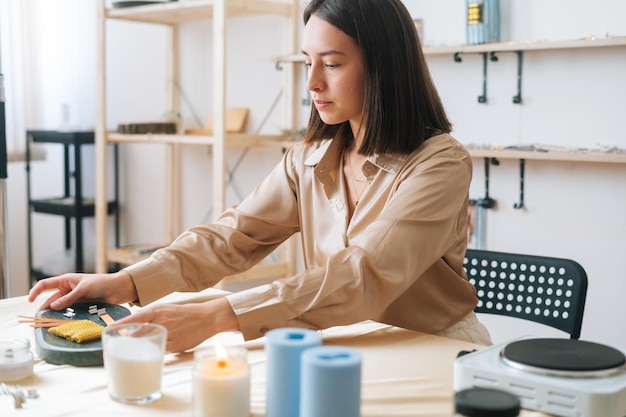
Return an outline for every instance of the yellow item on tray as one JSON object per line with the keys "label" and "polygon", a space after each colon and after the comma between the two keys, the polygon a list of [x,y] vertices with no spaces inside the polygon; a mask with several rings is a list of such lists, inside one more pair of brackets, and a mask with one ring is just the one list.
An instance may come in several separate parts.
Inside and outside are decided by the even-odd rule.
{"label": "yellow item on tray", "polygon": [[99,324],[89,320],[70,320],[67,324],[63,324],[59,326],[49,328],[48,331],[56,335],[75,342],[80,343],[99,339],[104,328],[104,327]]}

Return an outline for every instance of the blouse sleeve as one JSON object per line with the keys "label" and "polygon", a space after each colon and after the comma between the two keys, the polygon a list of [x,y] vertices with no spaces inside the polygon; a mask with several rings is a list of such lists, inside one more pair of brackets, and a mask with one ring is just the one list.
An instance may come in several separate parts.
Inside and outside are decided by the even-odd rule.
{"label": "blouse sleeve", "polygon": [[224,277],[246,271],[266,257],[284,241],[299,230],[298,211],[290,159],[293,151],[288,149],[281,161],[272,171],[238,206],[228,209],[212,224],[199,225],[186,230],[170,245],[153,253],[149,258],[124,269],[130,273],[139,295],[138,305],[145,305],[174,291],[198,291],[214,285]]}

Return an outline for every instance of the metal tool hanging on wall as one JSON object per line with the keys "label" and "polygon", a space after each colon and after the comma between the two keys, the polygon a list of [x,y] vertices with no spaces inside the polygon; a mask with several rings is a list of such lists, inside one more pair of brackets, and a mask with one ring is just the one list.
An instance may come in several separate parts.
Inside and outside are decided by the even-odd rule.
{"label": "metal tool hanging on wall", "polygon": [[[305,88],[304,97],[301,102],[302,105],[306,107],[306,106],[310,106],[312,103],[311,95],[309,90]],[[285,59],[287,60],[280,60],[276,62],[275,66],[276,70],[281,71],[283,70],[283,64],[286,63],[292,63],[297,62],[290,59]],[[308,81],[308,74],[306,70],[304,73],[304,83],[305,87]]]}
{"label": "metal tool hanging on wall", "polygon": [[486,210],[494,208],[496,204],[496,201],[490,197],[489,192],[490,170],[490,165],[499,165],[499,161],[495,158],[484,157],[485,183],[485,197],[475,200],[476,210],[476,249],[485,249],[486,225]]}
{"label": "metal tool hanging on wall", "polygon": [[525,160],[520,158],[519,163],[520,174],[519,191],[519,195],[520,195],[518,204],[516,202],[513,207],[516,209],[522,209],[524,206],[524,194],[525,172]]}
{"label": "metal tool hanging on wall", "polygon": [[477,53],[482,55],[483,67],[482,76],[483,74],[482,85],[482,94],[478,96],[478,102],[482,104],[487,103],[487,69],[489,61],[494,62],[498,62],[498,56],[495,54],[507,52],[512,52],[517,54],[517,92],[515,96],[513,96],[512,102],[515,104],[521,104],[522,102],[521,88],[522,84],[522,59],[523,55],[522,51],[493,51],[489,52],[458,52],[454,53],[453,58],[455,62],[459,63],[463,62],[461,54]]}
{"label": "metal tool hanging on wall", "polygon": [[[486,210],[495,208],[496,201],[490,197],[489,191],[490,175],[490,165],[498,166],[500,163],[497,158],[491,157],[492,158],[484,157],[485,184],[485,197],[470,201],[476,208],[475,222],[476,238],[476,249],[486,249],[485,241],[486,237]],[[513,205],[513,208],[518,210],[524,208],[525,159],[519,159],[519,170],[520,174],[519,183],[519,201]]]}
{"label": "metal tool hanging on wall", "polygon": [[497,62],[498,60],[496,53],[511,52],[517,54],[517,73],[516,77],[517,83],[517,92],[515,96],[513,96],[512,101],[515,104],[522,104],[521,88],[522,90],[522,62],[523,56],[522,51],[492,51],[490,54],[490,61]]}

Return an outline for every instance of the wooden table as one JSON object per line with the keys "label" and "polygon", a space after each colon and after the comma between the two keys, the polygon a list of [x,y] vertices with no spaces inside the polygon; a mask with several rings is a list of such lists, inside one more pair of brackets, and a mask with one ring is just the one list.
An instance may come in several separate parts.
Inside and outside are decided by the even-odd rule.
{"label": "wooden table", "polygon": [[[360,350],[363,356],[362,369],[362,417],[382,416],[386,417],[407,416],[449,417],[453,415],[453,362],[459,351],[480,348],[476,345],[372,322],[365,322],[350,326],[332,328],[322,332],[324,344],[347,346]],[[21,409],[15,411],[12,396],[0,396],[0,415],[25,417],[114,416],[191,416],[192,402],[191,371],[193,352],[167,355],[162,385],[163,397],[153,404],[142,406],[119,404],[110,399],[107,392],[106,379],[103,367],[77,367],[49,364],[36,358],[33,376],[17,382],[21,387],[37,389],[40,398],[27,400]],[[217,339],[227,344],[240,344],[246,346],[251,367],[251,399],[252,417],[263,417],[265,408],[265,369],[264,338],[247,342],[237,333],[225,333],[208,340],[203,345],[214,343]],[[25,296],[0,300],[0,337],[26,337],[34,344],[34,330],[16,320],[18,315],[34,315],[38,306],[48,295],[44,295],[33,304],[28,303]],[[189,302],[189,295],[173,294],[160,302]],[[215,289],[192,295],[197,300],[223,294]],[[522,416],[546,416],[540,413],[523,411]]]}

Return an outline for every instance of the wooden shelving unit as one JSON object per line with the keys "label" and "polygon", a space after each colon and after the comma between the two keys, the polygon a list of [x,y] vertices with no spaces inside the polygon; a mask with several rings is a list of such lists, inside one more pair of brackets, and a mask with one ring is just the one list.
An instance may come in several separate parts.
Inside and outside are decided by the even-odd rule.
{"label": "wooden shelving unit", "polygon": [[[166,198],[163,245],[171,242],[179,232],[174,226],[175,199],[169,197],[175,194],[174,185],[180,172],[175,155],[179,145],[208,145],[212,147],[213,175],[212,212],[217,215],[225,209],[225,197],[227,182],[227,171],[225,161],[226,148],[261,147],[286,147],[298,138],[291,135],[226,134],[226,26],[230,18],[241,16],[262,15],[282,15],[289,22],[286,37],[287,53],[293,54],[297,51],[298,31],[298,0],[199,0],[107,9],[103,0],[99,0],[98,36],[99,40],[99,109],[96,128],[97,166],[96,181],[96,269],[98,273],[106,271],[109,263],[131,264],[149,256],[150,250],[137,251],[134,247],[109,249],[107,244],[106,193],[107,166],[105,148],[108,143],[159,143],[166,147],[166,169],[164,182]],[[180,102],[175,86],[179,77],[178,42],[178,25],[189,21],[211,20],[213,24],[213,128],[212,135],[162,134],[123,134],[106,130],[105,61],[106,22],[111,19],[163,25],[170,31],[169,49],[170,61],[168,71],[169,108],[178,111]],[[286,276],[294,272],[293,255],[288,249],[279,262],[261,265],[239,277],[229,277],[229,280],[246,279],[268,276]],[[292,68],[285,68],[284,98],[288,108],[285,117],[285,131],[296,132],[296,88],[297,84],[295,72]]]}

